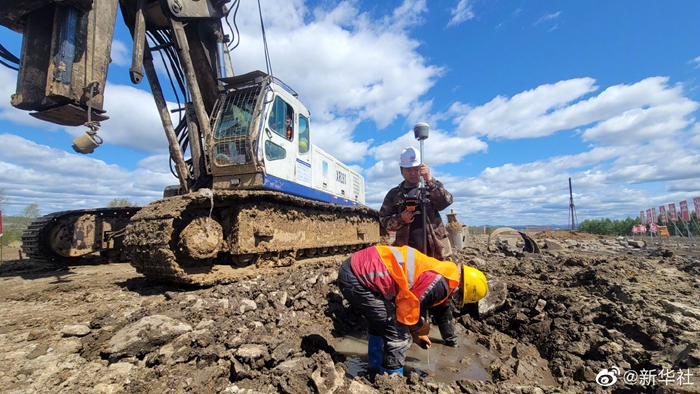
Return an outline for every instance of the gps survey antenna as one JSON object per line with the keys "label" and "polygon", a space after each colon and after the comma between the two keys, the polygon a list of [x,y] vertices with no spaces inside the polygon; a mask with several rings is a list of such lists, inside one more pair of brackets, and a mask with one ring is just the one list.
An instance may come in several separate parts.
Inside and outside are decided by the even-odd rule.
{"label": "gps survey antenna", "polygon": [[[422,253],[426,255],[428,254],[427,236],[427,217],[426,212],[427,208],[426,181],[421,175],[420,179],[419,200],[422,224],[422,234],[423,238],[422,243]],[[420,142],[420,165],[424,164],[424,140],[428,139],[429,131],[429,125],[425,122],[420,122],[415,124],[413,129],[415,138]]]}

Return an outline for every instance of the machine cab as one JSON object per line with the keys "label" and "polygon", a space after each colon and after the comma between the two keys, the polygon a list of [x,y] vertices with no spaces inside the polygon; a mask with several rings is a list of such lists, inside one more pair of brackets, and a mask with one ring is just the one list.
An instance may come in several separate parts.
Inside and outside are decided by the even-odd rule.
{"label": "machine cab", "polygon": [[271,189],[318,200],[351,205],[364,204],[364,180],[361,175],[312,144],[309,112],[298,99],[298,94],[281,81],[260,71],[256,71],[245,75],[223,79],[228,93],[220,99],[212,119],[211,168],[215,188],[230,189]]}

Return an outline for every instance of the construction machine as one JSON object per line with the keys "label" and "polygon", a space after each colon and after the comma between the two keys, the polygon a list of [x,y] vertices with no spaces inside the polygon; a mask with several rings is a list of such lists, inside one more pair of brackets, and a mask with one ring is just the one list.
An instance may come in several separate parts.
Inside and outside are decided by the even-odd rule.
{"label": "construction machine", "polygon": [[[110,259],[126,258],[145,276],[173,282],[202,285],[225,283],[235,277],[238,266],[288,265],[300,258],[346,253],[380,242],[381,233],[377,211],[365,206],[364,177],[313,144],[309,113],[294,90],[268,72],[256,71],[233,76],[229,49],[232,38],[223,31],[222,23],[239,1],[223,0],[4,0],[0,5],[0,24],[23,34],[22,52],[17,61],[18,74],[17,91],[12,97],[12,105],[37,118],[60,125],[87,127],[86,134],[74,140],[74,150],[89,154],[103,142],[98,134],[100,123],[109,119],[104,103],[111,48],[118,8],[133,37],[131,82],[140,83],[144,76],[153,95],[168,143],[171,163],[179,184],[165,189],[164,198],[142,207],[92,209],[51,213],[31,224],[23,237],[23,250],[32,258],[69,263],[98,252]],[[169,111],[153,58],[159,55],[168,69],[178,97],[179,108]],[[171,112],[178,114],[180,120],[172,121]]]}

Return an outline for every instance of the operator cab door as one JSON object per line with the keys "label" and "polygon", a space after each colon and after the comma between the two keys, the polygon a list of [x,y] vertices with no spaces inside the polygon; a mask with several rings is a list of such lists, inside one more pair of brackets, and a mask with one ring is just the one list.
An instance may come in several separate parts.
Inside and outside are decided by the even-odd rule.
{"label": "operator cab door", "polygon": [[305,116],[299,113],[298,120],[298,144],[297,142],[298,152],[295,165],[295,182],[308,187],[312,187],[312,169],[310,157],[311,148],[310,143],[310,126],[309,119]]}
{"label": "operator cab door", "polygon": [[277,92],[271,105],[265,123],[262,141],[263,151],[265,163],[265,170],[267,174],[287,181],[295,181],[295,166],[298,136],[296,135],[297,125],[297,112],[293,106],[289,104],[292,100],[285,100],[279,92]]}

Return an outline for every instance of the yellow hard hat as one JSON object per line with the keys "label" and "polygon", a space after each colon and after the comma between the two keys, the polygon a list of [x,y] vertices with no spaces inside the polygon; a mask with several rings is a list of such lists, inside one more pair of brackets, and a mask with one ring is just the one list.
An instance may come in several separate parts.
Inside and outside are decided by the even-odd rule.
{"label": "yellow hard hat", "polygon": [[462,305],[469,303],[473,303],[477,302],[486,296],[488,292],[488,285],[486,277],[482,272],[472,267],[462,265],[461,269],[462,283]]}

